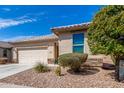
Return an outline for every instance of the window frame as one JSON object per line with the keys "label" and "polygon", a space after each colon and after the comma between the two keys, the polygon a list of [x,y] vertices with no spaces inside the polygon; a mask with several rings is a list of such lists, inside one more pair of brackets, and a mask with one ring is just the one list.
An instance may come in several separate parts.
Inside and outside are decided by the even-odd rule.
{"label": "window frame", "polygon": [[[74,47],[78,46],[76,47],[80,46],[79,47],[81,46],[83,48],[83,52],[81,53],[84,53],[84,42],[85,44],[84,40],[85,42],[84,38],[85,40],[84,35],[86,34],[82,33],[76,33],[72,34],[72,40],[73,38],[72,43],[72,47],[73,53],[77,53],[79,52],[74,52]],[[82,34],[83,36],[82,40],[83,42],[79,44],[74,44],[74,35],[78,35],[76,34]]]}

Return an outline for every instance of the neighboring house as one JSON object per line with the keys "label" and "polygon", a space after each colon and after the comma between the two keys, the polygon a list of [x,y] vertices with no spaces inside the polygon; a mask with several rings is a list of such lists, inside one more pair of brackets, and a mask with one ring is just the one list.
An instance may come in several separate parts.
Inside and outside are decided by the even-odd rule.
{"label": "neighboring house", "polygon": [[0,58],[7,58],[8,60],[8,62],[12,62],[12,50],[13,46],[7,42],[0,41]]}
{"label": "neighboring house", "polygon": [[63,26],[51,28],[54,34],[50,35],[44,36],[33,37],[28,39],[20,40],[13,42],[10,43],[14,46],[12,50],[13,51],[12,55],[14,61],[15,59],[18,63],[23,64],[34,64],[38,62],[44,63],[45,64],[52,63],[57,59],[59,55],[66,53],[71,53],[75,52],[82,53],[86,53],[90,54],[89,47],[87,43],[87,29],[90,23],[81,23],[83,24],[78,24],[66,26]]}

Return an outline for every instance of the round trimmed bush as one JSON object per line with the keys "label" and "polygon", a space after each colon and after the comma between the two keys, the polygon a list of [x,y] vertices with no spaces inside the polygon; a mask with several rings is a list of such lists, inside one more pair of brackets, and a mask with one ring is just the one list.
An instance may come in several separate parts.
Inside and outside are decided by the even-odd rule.
{"label": "round trimmed bush", "polygon": [[59,56],[58,61],[59,65],[63,67],[67,67],[71,68],[74,72],[79,72],[79,71],[81,67],[81,63],[82,65],[85,61],[86,62],[88,55],[88,54],[72,53],[67,53],[69,54],[64,54]]}

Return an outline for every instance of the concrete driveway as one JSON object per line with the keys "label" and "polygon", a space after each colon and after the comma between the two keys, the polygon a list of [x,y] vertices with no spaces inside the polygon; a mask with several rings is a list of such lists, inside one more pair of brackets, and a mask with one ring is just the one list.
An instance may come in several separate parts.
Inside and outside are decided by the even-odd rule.
{"label": "concrete driveway", "polygon": [[23,71],[29,69],[33,67],[32,65],[18,64],[8,64],[6,65],[0,65],[0,79],[10,76]]}

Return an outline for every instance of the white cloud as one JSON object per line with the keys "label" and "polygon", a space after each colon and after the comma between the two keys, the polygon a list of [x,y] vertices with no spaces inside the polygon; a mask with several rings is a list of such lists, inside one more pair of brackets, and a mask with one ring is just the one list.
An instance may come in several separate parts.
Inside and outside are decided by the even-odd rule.
{"label": "white cloud", "polygon": [[2,8],[2,10],[8,12],[12,10],[9,8]]}
{"label": "white cloud", "polygon": [[0,18],[0,29],[7,28],[8,27],[15,26],[27,23],[30,23],[38,20],[30,18],[25,18],[19,17],[21,18],[11,19],[6,19]]}
{"label": "white cloud", "polygon": [[29,17],[25,15],[18,18],[19,19],[24,19],[29,18]]}

